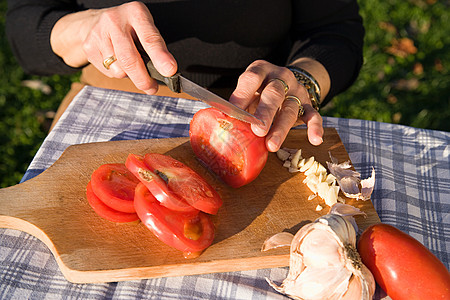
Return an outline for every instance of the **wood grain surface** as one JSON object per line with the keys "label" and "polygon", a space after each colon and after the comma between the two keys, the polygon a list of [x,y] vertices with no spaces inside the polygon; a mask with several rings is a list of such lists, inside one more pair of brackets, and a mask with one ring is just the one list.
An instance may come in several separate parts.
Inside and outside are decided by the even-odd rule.
{"label": "wood grain surface", "polygon": [[[274,153],[270,153],[266,166],[258,178],[246,186],[236,189],[227,186],[208,171],[196,160],[187,138],[116,141],[75,145],[68,147],[59,159],[47,170],[36,177],[21,184],[0,190],[0,227],[20,230],[35,236],[47,245],[55,257],[63,274],[69,281],[77,283],[106,282],[147,278],[245,270],[285,266],[289,265],[289,251],[287,247],[263,252],[259,251],[265,239],[278,232],[287,231],[294,233],[302,226],[327,213],[329,209],[319,197],[309,201],[308,196],[312,194],[302,182],[304,175],[300,173],[290,174]],[[129,153],[144,154],[149,152],[156,152],[169,155],[181,161],[202,175],[222,196],[224,203],[217,216],[212,216],[216,227],[216,236],[212,245],[196,259],[185,259],[180,251],[170,248],[161,242],[141,223],[121,225],[104,220],[95,214],[86,200],[85,189],[92,172],[102,164],[124,162]],[[315,156],[317,160],[326,166],[329,150],[340,162],[350,159],[335,129],[326,127],[323,145],[313,146],[307,141],[306,130],[292,130],[282,146],[293,148],[302,148],[303,157]],[[361,229],[380,221],[371,201],[353,201],[348,199],[348,203],[358,207],[367,214],[367,218],[357,217],[357,222]],[[315,210],[318,203],[325,207],[321,212]]]}

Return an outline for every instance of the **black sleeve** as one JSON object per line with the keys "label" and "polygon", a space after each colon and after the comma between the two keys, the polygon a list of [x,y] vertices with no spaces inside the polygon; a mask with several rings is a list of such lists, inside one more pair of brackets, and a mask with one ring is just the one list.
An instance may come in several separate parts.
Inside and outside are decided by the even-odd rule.
{"label": "black sleeve", "polygon": [[59,19],[65,15],[76,11],[74,2],[69,0],[8,0],[8,9],[6,17],[6,33],[12,50],[19,63],[26,72],[37,75],[68,74],[77,71],[78,69],[67,66],[62,59],[53,52],[50,43],[50,37],[51,31],[54,25]]}
{"label": "black sleeve", "polygon": [[363,48],[364,30],[362,19],[359,14],[359,8],[356,0],[317,0],[315,1],[294,1],[293,10],[293,26],[292,37],[295,41],[288,62],[291,62],[300,57],[310,57],[320,62],[327,70],[331,79],[331,88],[326,98],[321,101],[324,104],[337,94],[348,88],[357,78],[363,62],[363,58],[362,54]]}

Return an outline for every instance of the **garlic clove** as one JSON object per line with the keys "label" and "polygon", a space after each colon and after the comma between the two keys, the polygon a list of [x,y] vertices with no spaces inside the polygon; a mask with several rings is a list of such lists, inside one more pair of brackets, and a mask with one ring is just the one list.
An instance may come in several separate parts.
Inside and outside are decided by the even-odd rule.
{"label": "garlic clove", "polygon": [[316,268],[325,268],[335,266],[342,266],[343,254],[340,250],[340,245],[336,238],[336,236],[326,230],[312,230],[309,234],[305,236],[301,242],[299,249],[304,257],[304,263],[307,267]]}
{"label": "garlic clove", "polygon": [[286,294],[291,295],[290,292],[292,289],[294,295],[298,296],[302,299],[329,299],[335,294],[339,294],[341,295],[345,293],[348,283],[347,283],[351,275],[351,272],[342,267],[332,267],[330,268],[306,268],[305,271],[300,274],[298,281],[293,281],[294,284],[286,286]]}

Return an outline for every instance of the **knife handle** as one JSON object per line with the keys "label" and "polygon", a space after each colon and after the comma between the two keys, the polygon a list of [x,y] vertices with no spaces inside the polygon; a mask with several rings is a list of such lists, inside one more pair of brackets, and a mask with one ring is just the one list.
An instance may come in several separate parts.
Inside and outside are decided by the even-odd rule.
{"label": "knife handle", "polygon": [[152,78],[161,82],[168,86],[170,90],[176,93],[181,93],[181,88],[180,84],[179,75],[178,73],[170,77],[166,77],[162,75],[157,71],[152,62],[149,58],[144,58],[144,62],[147,60],[146,64],[148,72]]}

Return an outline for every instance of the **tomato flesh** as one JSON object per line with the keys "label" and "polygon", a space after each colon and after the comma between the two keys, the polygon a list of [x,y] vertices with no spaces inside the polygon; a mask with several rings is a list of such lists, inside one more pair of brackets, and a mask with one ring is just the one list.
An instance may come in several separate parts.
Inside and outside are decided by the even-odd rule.
{"label": "tomato flesh", "polygon": [[102,165],[91,174],[91,181],[92,189],[96,196],[105,204],[111,208],[118,211],[128,213],[134,213],[135,211],[133,202],[134,198],[135,188],[139,181],[126,167],[124,164],[116,163],[118,164],[106,164]]}
{"label": "tomato flesh", "polygon": [[221,197],[212,186],[210,186],[206,180],[193,170],[179,161],[169,156],[156,153],[149,153],[144,156],[144,161],[151,171],[163,178],[164,183],[163,186],[165,191],[169,191],[171,192],[160,193],[156,193],[151,189],[152,194],[158,199],[158,196],[163,197],[167,196],[176,197],[185,201],[194,208],[210,214],[216,214],[223,203]]}
{"label": "tomato flesh", "polygon": [[171,210],[164,206],[157,200],[143,183],[139,183],[136,189],[134,204],[138,215],[141,220],[161,241],[170,246],[183,252],[190,253],[202,251],[211,245],[214,238],[214,226],[208,215],[200,211],[192,212],[179,212]]}
{"label": "tomato flesh", "polygon": [[382,289],[393,299],[450,299],[450,273],[440,260],[433,254],[422,244],[409,235],[390,225],[386,224],[377,224],[371,226],[364,231],[358,242],[358,250],[364,264],[370,269],[373,274],[375,279]]}
{"label": "tomato flesh", "polygon": [[92,189],[91,182],[89,182],[87,186],[86,193],[87,198],[88,202],[93,210],[101,217],[107,220],[118,223],[124,223],[133,222],[139,220],[139,216],[135,213],[126,213],[115,210],[104,204],[95,194]]}
{"label": "tomato flesh", "polygon": [[193,150],[198,159],[230,186],[237,188],[247,184],[254,180],[261,172],[268,158],[268,153],[265,143],[265,138],[256,136],[252,131],[250,124],[241,121],[228,116],[216,109],[212,108],[207,108],[199,111],[195,114],[190,124],[190,143]]}
{"label": "tomato flesh", "polygon": [[144,157],[140,155],[129,154],[125,164],[130,171],[145,185],[161,204],[170,209],[176,211],[193,212],[198,211],[184,200],[167,187],[167,183],[157,174],[152,171],[147,165],[144,161]]}

